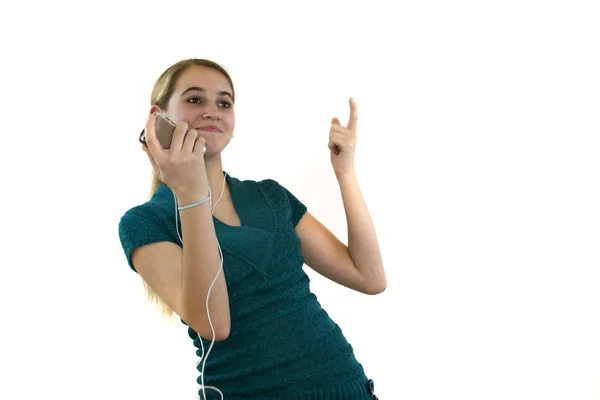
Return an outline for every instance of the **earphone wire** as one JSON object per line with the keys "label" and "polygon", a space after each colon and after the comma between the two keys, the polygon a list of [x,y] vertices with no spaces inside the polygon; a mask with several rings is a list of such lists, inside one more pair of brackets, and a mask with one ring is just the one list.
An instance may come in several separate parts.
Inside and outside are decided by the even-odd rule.
{"label": "earphone wire", "polygon": [[[202,354],[196,364],[196,368],[200,362],[203,362],[201,374],[201,387],[204,400],[207,400],[205,389],[211,389],[217,391],[221,396],[221,400],[224,400],[224,395],[217,387],[211,386],[205,386],[204,381],[204,371],[207,359],[213,347],[215,340],[215,333],[209,310],[209,297],[212,289],[223,267],[223,254],[217,237],[216,239],[220,257],[220,267],[208,290],[206,300],[206,305],[207,315],[212,334],[212,340],[205,357],[205,350],[201,336],[199,341],[202,349]],[[176,230],[183,247],[183,239],[179,231],[178,220],[178,213],[179,215],[177,199],[174,192],[172,190],[175,206],[175,214]],[[224,173],[221,195],[214,205],[211,210],[211,215],[213,214],[217,205],[222,198],[224,194],[227,172]],[[209,185],[209,193],[210,205],[212,205],[212,193]]]}

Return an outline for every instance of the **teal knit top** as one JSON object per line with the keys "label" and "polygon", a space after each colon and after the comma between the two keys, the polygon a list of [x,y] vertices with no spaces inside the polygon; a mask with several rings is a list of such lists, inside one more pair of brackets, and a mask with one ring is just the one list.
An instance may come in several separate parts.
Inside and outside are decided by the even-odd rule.
{"label": "teal knit top", "polygon": [[[226,175],[233,202],[242,226],[229,226],[214,217],[214,225],[223,255],[223,269],[230,298],[231,331],[228,339],[215,343],[205,363],[204,385],[220,388],[225,400],[279,399],[286,400],[334,400],[373,399],[372,385],[339,327],[329,316],[310,289],[309,278],[303,269],[303,259],[295,226],[306,211],[306,206],[275,180],[243,181]],[[162,183],[149,201],[128,210],[119,221],[119,235],[129,266],[135,271],[131,258],[132,251],[137,247],[155,242],[169,241],[182,246],[176,230],[174,197],[170,189]],[[202,356],[201,340],[206,354],[211,342],[201,337],[188,325],[188,334],[197,350],[196,355]],[[205,388],[207,399],[221,399],[219,392]],[[201,361],[196,368],[202,370]],[[200,389],[200,399],[204,400]]]}

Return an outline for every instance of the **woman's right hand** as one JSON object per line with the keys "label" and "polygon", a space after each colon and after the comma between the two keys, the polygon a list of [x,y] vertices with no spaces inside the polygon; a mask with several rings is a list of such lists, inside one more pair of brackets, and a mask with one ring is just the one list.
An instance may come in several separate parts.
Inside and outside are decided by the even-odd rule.
{"label": "woman's right hand", "polygon": [[174,131],[170,148],[166,149],[162,148],[156,136],[155,127],[155,114],[149,114],[145,129],[146,145],[142,146],[152,165],[155,175],[164,183],[171,188],[178,198],[194,199],[201,200],[208,196],[208,182],[204,159],[205,138],[199,135],[195,129],[188,129],[188,124],[184,122],[178,123]]}

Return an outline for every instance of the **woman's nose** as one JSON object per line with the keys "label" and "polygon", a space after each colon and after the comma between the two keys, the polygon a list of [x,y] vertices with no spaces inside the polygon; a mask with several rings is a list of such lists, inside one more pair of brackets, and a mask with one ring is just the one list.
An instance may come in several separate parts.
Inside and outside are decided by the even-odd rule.
{"label": "woman's nose", "polygon": [[205,119],[216,120],[220,119],[215,111],[207,110],[202,114],[202,118]]}

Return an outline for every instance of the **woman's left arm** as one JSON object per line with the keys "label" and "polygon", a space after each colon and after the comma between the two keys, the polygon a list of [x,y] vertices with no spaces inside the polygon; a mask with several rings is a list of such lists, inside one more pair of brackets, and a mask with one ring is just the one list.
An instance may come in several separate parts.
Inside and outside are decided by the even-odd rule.
{"label": "woman's left arm", "polygon": [[347,221],[348,239],[348,252],[355,266],[364,277],[368,277],[368,281],[377,293],[386,290],[387,282],[382,259],[375,228],[357,180],[356,175],[352,173],[344,176],[338,176],[339,183],[346,216]]}
{"label": "woman's left arm", "polygon": [[357,180],[354,165],[354,154],[356,143],[357,110],[354,100],[350,98],[350,118],[346,127],[341,126],[337,118],[332,119],[329,141],[332,165],[340,187],[347,221],[348,235],[348,246],[345,245],[313,216],[307,212],[298,223],[296,230],[300,238],[303,256],[306,264],[322,275],[342,285],[367,294],[379,294],[387,288],[387,282],[375,229]]}

